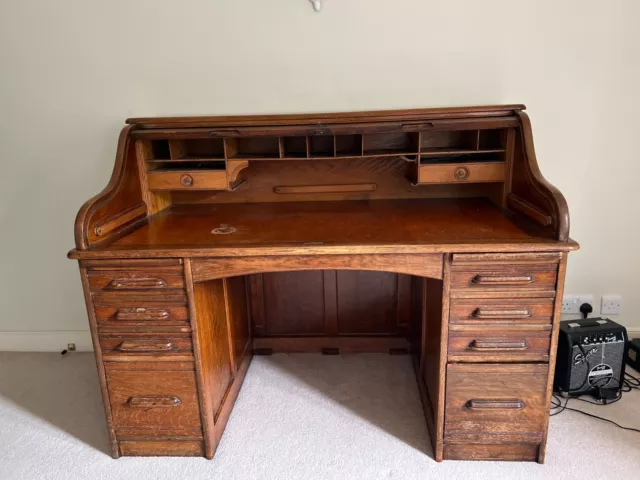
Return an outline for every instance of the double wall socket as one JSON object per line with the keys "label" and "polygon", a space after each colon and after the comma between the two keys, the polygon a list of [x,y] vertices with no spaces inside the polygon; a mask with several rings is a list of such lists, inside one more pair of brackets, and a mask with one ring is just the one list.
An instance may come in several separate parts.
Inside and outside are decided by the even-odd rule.
{"label": "double wall socket", "polygon": [[563,296],[562,309],[562,314],[580,314],[580,306],[585,303],[590,304],[593,308],[594,304],[593,299],[593,295],[589,294],[581,294],[577,295],[573,294],[567,294]]}

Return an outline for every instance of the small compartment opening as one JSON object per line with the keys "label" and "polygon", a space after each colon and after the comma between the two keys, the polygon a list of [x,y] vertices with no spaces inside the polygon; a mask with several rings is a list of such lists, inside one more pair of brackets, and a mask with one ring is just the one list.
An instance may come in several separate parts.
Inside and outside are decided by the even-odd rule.
{"label": "small compartment opening", "polygon": [[312,157],[334,157],[334,136],[309,136],[310,144],[310,152]]}
{"label": "small compartment opening", "polygon": [[279,137],[249,137],[235,139],[235,153],[233,148],[228,149],[228,158],[280,158]]}
{"label": "small compartment opening", "polygon": [[170,155],[169,140],[153,140],[150,142],[151,146],[151,151],[152,159],[163,160],[170,160]]}
{"label": "small compartment opening", "polygon": [[478,130],[468,130],[466,131],[445,131],[423,132],[421,138],[421,152],[428,153],[437,153],[451,151],[473,151],[477,150],[478,140]]}
{"label": "small compartment opening", "polygon": [[171,146],[175,147],[172,158],[187,159],[224,159],[224,146],[223,139],[217,138],[213,139],[192,139],[182,141]]}
{"label": "small compartment opening", "polygon": [[307,158],[307,140],[305,136],[298,136],[296,137],[283,137],[282,140],[284,152],[283,158]]}
{"label": "small compartment opening", "polygon": [[340,157],[351,156],[362,156],[362,135],[356,134],[351,135],[335,135],[335,150],[336,156]]}
{"label": "small compartment opening", "polygon": [[407,133],[401,132],[399,133],[384,133],[363,135],[363,145],[364,155],[391,155],[396,154],[400,155],[411,154],[415,154],[419,151],[418,140],[419,136],[418,133]]}
{"label": "small compartment opening", "polygon": [[478,146],[479,150],[489,150],[504,149],[506,141],[506,131],[503,129],[493,129],[489,130],[480,130],[479,135]]}

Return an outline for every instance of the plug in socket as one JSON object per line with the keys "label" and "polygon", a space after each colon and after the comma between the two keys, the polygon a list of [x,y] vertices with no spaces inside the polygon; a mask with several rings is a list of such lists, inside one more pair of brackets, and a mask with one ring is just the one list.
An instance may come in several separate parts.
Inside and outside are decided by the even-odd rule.
{"label": "plug in socket", "polygon": [[563,314],[580,314],[580,306],[584,303],[589,303],[593,308],[594,304],[593,299],[593,295],[589,294],[567,294],[563,296],[562,311]]}

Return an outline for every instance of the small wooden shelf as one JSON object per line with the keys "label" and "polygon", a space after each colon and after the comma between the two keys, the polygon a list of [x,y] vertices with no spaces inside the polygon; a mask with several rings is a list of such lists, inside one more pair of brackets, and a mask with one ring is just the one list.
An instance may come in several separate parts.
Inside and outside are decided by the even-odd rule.
{"label": "small wooden shelf", "polygon": [[472,155],[478,155],[498,153],[504,153],[505,149],[501,148],[493,149],[482,149],[478,150],[470,149],[441,148],[429,148],[427,149],[422,149],[420,153],[421,157],[430,157],[449,156]]}
{"label": "small wooden shelf", "polygon": [[180,160],[158,161],[154,162],[157,166],[150,172],[152,172],[186,170],[200,170],[204,171],[221,170],[226,170],[226,162],[218,160],[206,160],[202,161],[197,159],[182,159]]}

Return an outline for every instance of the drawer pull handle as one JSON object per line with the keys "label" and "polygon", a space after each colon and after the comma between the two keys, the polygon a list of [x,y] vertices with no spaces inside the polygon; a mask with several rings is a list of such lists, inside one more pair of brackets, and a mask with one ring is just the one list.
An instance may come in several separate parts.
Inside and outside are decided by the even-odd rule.
{"label": "drawer pull handle", "polygon": [[526,340],[512,341],[514,340],[488,339],[480,340],[476,339],[470,343],[469,348],[475,351],[506,350],[525,350],[528,348],[528,344]]}
{"label": "drawer pull handle", "polygon": [[132,408],[140,408],[175,407],[181,405],[181,400],[176,396],[142,396],[140,397],[130,397],[125,404]]}
{"label": "drawer pull handle", "polygon": [[126,278],[124,279],[115,279],[110,282],[109,287],[115,289],[146,289],[165,288],[167,283],[164,280],[156,278]]}
{"label": "drawer pull handle", "polygon": [[183,174],[182,176],[181,174],[180,180],[181,184],[186,187],[189,187],[193,185],[194,181],[192,176],[187,174]]}
{"label": "drawer pull handle", "polygon": [[472,283],[478,285],[526,285],[532,283],[534,280],[534,276],[530,274],[519,276],[508,276],[490,275],[486,275],[478,274],[472,279]]}
{"label": "drawer pull handle", "polygon": [[491,310],[482,308],[478,308],[472,313],[473,317],[480,319],[499,319],[522,318],[527,318],[532,316],[532,312],[528,309],[499,309]]}
{"label": "drawer pull handle", "polygon": [[174,346],[171,341],[123,341],[118,345],[117,350],[123,352],[165,352],[174,350]]}
{"label": "drawer pull handle", "polygon": [[169,312],[164,309],[131,308],[124,308],[117,311],[115,318],[120,321],[152,321],[163,320],[169,318]]}
{"label": "drawer pull handle", "polygon": [[523,401],[518,399],[472,399],[467,402],[465,406],[467,408],[473,410],[501,409],[518,410],[522,409],[526,406]]}
{"label": "drawer pull handle", "polygon": [[469,177],[470,173],[470,170],[466,167],[457,167],[454,171],[454,178],[457,180],[465,180]]}

